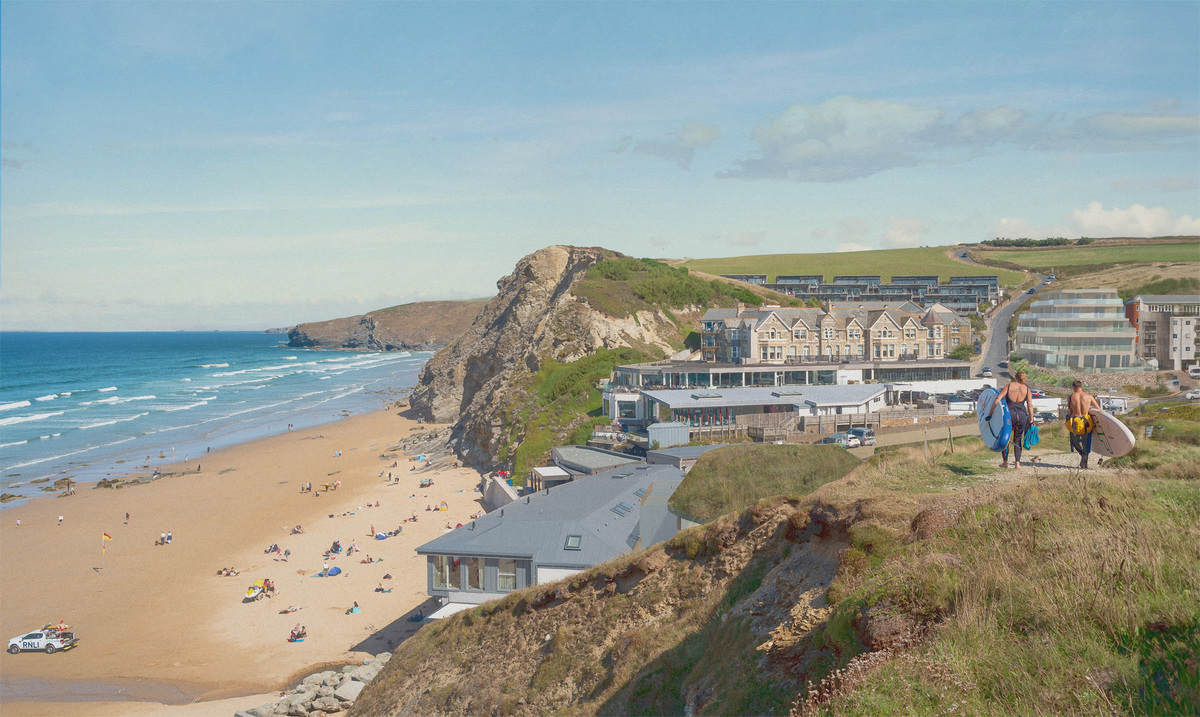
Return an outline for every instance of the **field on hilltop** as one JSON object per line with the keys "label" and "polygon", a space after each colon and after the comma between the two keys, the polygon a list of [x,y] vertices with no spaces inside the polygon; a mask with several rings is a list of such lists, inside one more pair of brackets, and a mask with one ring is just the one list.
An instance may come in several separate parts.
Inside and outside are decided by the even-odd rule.
{"label": "field on hilltop", "polygon": [[1061,267],[1093,266],[1097,265],[1160,262],[1200,262],[1200,236],[1174,239],[1136,241],[1122,240],[1098,240],[1091,244],[1041,249],[995,249],[982,246],[973,248],[971,255],[981,261],[1001,261],[1028,268],[1049,270]]}
{"label": "field on hilltop", "polygon": [[778,254],[689,260],[682,265],[686,268],[716,275],[729,274],[767,274],[770,282],[781,274],[823,274],[828,282],[835,275],[881,275],[886,282],[894,275],[938,275],[944,283],[951,276],[982,275],[998,275],[1003,286],[1019,285],[1026,278],[1020,272],[986,266],[974,266],[956,261],[947,255],[948,246],[865,251],[801,254]]}

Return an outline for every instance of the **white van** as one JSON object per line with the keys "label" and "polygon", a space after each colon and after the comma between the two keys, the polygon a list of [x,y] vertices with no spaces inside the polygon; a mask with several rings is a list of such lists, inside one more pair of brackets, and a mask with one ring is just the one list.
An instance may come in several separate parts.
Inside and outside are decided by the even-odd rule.
{"label": "white van", "polygon": [[1200,379],[1200,364],[1194,364],[1189,367],[1189,376],[1194,379]]}

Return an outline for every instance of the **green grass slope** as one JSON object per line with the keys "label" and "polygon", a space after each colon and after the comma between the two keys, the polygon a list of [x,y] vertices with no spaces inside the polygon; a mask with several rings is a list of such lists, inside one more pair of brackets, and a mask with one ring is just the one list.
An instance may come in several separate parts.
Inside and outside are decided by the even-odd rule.
{"label": "green grass slope", "polygon": [[782,254],[702,259],[694,259],[683,263],[684,267],[712,274],[766,274],[771,282],[780,274],[823,274],[828,282],[835,275],[881,275],[886,282],[894,275],[927,275],[938,274],[944,283],[950,276],[983,275],[998,275],[1003,286],[1019,285],[1026,278],[1020,272],[966,264],[951,259],[946,253],[949,247],[943,247],[804,254]]}
{"label": "green grass slope", "polygon": [[861,463],[859,459],[840,447],[833,445],[774,445],[747,444],[724,447],[707,452],[695,464],[670,500],[671,507],[706,522],[729,513],[740,513],[765,496],[783,496],[802,497],[824,484],[843,477]]}
{"label": "green grass slope", "polygon": [[1184,240],[1162,241],[1146,240],[1134,242],[1105,242],[1101,240],[1089,245],[1047,249],[991,249],[976,246],[971,253],[982,260],[1001,261],[1028,268],[1049,270],[1060,267],[1089,266],[1116,264],[1183,261],[1188,262],[1200,262],[1200,237],[1190,241]]}
{"label": "green grass slope", "polygon": [[[938,444],[883,453],[802,499],[762,499],[749,509],[683,532],[669,541],[551,585],[535,586],[428,626],[400,646],[383,672],[363,693],[349,715],[592,714],[630,715],[783,714],[809,715],[1102,714],[1195,714],[1200,712],[1200,473],[1200,449],[1184,406],[1162,415],[1174,429],[1146,442],[1118,470],[1020,475],[997,470],[995,456],[974,439]],[[1065,449],[1066,438],[1060,426],[1042,429],[1042,447]]]}

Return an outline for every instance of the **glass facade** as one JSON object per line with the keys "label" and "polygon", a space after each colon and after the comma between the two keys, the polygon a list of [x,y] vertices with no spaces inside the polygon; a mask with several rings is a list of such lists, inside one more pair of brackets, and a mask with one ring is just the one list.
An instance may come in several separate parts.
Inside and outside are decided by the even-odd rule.
{"label": "glass facade", "polygon": [[1142,370],[1142,366],[1135,356],[1136,330],[1126,317],[1123,303],[1114,289],[1066,289],[1042,293],[1018,319],[1014,350],[1027,358],[1034,365],[1063,370],[1107,371]]}

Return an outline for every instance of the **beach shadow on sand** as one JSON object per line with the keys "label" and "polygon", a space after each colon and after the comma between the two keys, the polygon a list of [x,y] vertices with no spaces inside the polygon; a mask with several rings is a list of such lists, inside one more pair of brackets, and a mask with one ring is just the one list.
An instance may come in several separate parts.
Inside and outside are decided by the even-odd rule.
{"label": "beach shadow on sand", "polygon": [[438,599],[432,597],[386,626],[377,630],[349,649],[374,655],[384,652],[392,652],[404,641],[416,633],[424,625],[431,621],[427,619],[415,622],[412,618],[420,611],[422,615],[429,615],[440,606]]}

